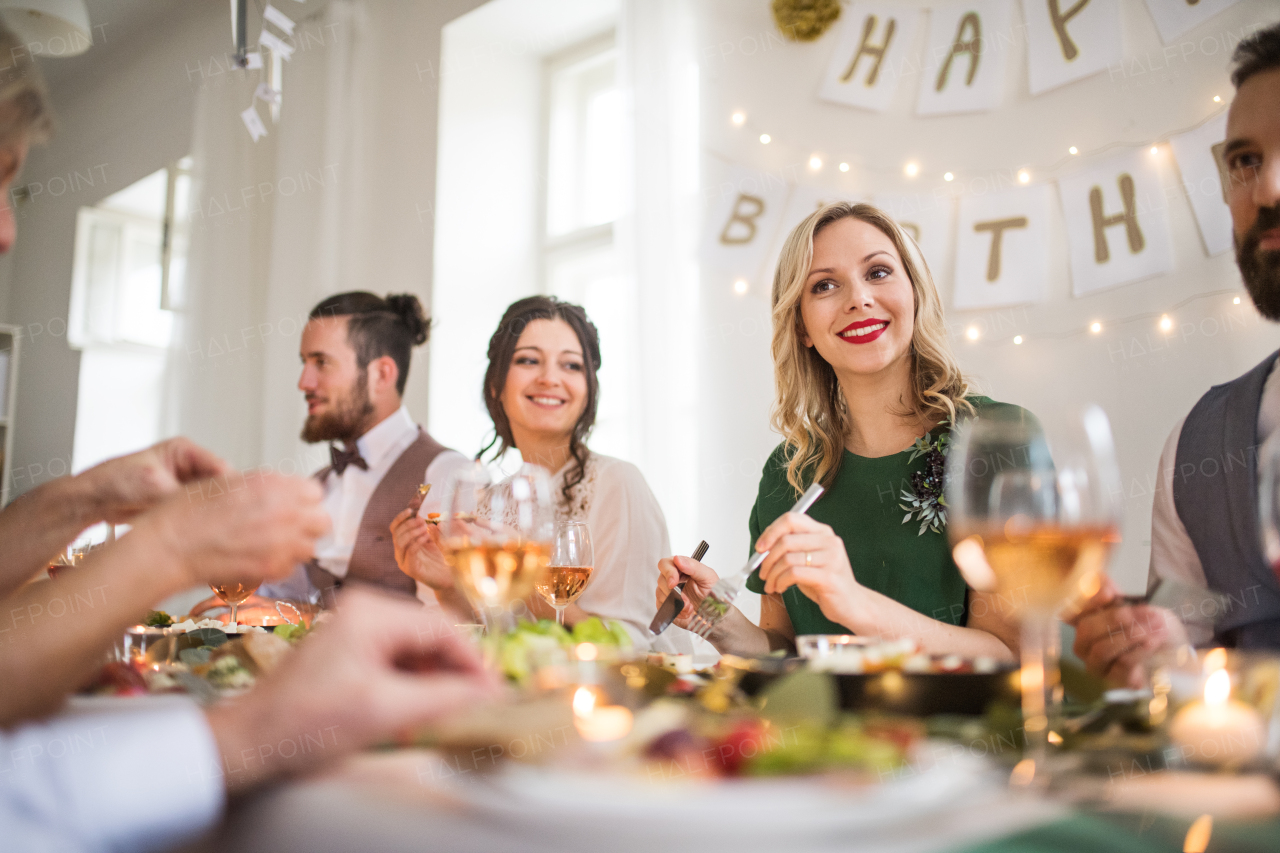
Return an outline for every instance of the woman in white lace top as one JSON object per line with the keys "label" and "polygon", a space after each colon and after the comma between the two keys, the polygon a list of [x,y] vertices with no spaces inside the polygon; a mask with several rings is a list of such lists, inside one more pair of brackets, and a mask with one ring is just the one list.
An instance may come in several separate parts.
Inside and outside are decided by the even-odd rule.
{"label": "woman in white lace top", "polygon": [[[629,462],[591,452],[585,442],[595,420],[599,388],[596,374],[600,364],[598,335],[582,308],[546,296],[520,299],[508,308],[489,345],[484,398],[495,428],[495,438],[480,453],[517,448],[524,460],[553,471],[557,518],[587,521],[595,550],[595,571],[583,595],[564,612],[568,626],[592,615],[617,620],[627,627],[637,645],[662,651],[690,653],[694,646],[694,636],[674,627],[653,641],[646,630],[655,613],[653,590],[658,584],[658,561],[672,554],[663,512],[638,468]],[[392,525],[400,569],[432,589],[443,605],[464,606],[424,524],[407,510]],[[535,596],[527,604],[538,616],[553,617],[551,608]]]}

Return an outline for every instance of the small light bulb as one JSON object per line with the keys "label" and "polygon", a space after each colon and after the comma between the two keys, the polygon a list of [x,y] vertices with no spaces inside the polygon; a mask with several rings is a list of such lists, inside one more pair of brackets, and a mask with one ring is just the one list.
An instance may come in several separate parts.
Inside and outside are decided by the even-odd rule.
{"label": "small light bulb", "polygon": [[815,155],[810,157],[809,164],[810,169],[816,171],[822,169],[823,161],[817,156]]}
{"label": "small light bulb", "polygon": [[1149,150],[1152,155],[1156,155],[1160,152],[1157,146],[1153,145]]}
{"label": "small light bulb", "polygon": [[966,335],[970,341],[974,341],[978,340],[980,336],[980,330],[975,326],[969,326],[966,331]]}
{"label": "small light bulb", "polygon": [[838,167],[841,172],[848,172],[850,168],[849,164],[846,162],[841,162]]}
{"label": "small light bulb", "polygon": [[919,165],[914,162],[908,162],[904,167],[904,172],[908,178],[913,178],[919,174]]}
{"label": "small light bulb", "polygon": [[1241,299],[1239,296],[1235,296],[1232,303],[1237,305],[1241,304]]}
{"label": "small light bulb", "polygon": [[1102,323],[1094,321],[1096,322],[1091,323],[1089,328],[1092,333],[1097,334],[1102,331]]}
{"label": "small light bulb", "polygon": [[761,144],[769,144],[771,141],[771,137],[768,133],[760,135],[759,140]]}
{"label": "small light bulb", "polygon": [[1017,176],[1020,183],[1027,184],[1030,180],[1030,173],[1025,169],[1019,171]]}
{"label": "small light bulb", "polygon": [[1071,155],[1077,155],[1078,153],[1078,148],[1075,146],[1071,146],[1068,150]]}
{"label": "small light bulb", "polygon": [[731,119],[732,123],[737,126],[741,126],[745,121],[746,117],[744,113],[740,112],[736,112],[732,114]]}
{"label": "small light bulb", "polygon": [[1161,317],[1159,321],[1159,327],[1161,330],[1166,332],[1172,329],[1173,323],[1170,317],[1166,314]]}
{"label": "small light bulb", "polygon": [[1217,95],[1213,96],[1213,101],[1216,103],[1221,103],[1221,97]]}
{"label": "small light bulb", "polygon": [[740,295],[747,293],[748,288],[748,282],[744,279],[739,278],[735,281],[733,286],[734,292]]}
{"label": "small light bulb", "polygon": [[951,172],[946,172],[943,177],[945,181],[950,182],[954,180],[954,174]]}
{"label": "small light bulb", "polygon": [[1024,340],[1023,336],[1018,335],[1013,338],[1013,343],[1016,345],[1021,345]]}

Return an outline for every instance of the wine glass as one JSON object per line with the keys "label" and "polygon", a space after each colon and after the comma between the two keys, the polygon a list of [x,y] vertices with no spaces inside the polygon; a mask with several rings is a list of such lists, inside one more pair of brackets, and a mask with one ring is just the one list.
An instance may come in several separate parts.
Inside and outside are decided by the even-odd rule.
{"label": "wine glass", "polygon": [[551,551],[550,564],[536,583],[536,590],[543,599],[555,609],[557,624],[564,626],[564,609],[583,593],[593,573],[594,555],[588,524],[578,521],[563,521],[557,523]]}
{"label": "wine glass", "polygon": [[949,453],[946,481],[949,535],[956,563],[971,588],[995,593],[995,608],[1021,621],[1021,686],[1027,755],[1037,773],[1043,773],[1051,736],[1060,726],[1062,692],[1058,665],[1060,634],[1056,614],[1069,600],[1091,597],[1099,588],[1112,545],[1118,541],[1121,488],[1109,423],[1102,409],[1091,405],[1080,417],[1056,419],[1048,429],[1020,410],[997,411],[961,424]]}
{"label": "wine glass", "polygon": [[550,477],[544,469],[527,463],[505,481],[495,485],[485,467],[478,463],[457,471],[447,482],[442,502],[441,533],[445,560],[452,568],[457,585],[492,632],[496,618],[509,628],[509,606],[533,593],[534,583],[548,564],[554,529],[554,516]]}
{"label": "wine glass", "polygon": [[226,582],[228,583],[211,583],[210,587],[218,599],[229,606],[230,612],[228,627],[235,626],[237,622],[237,614],[238,606],[253,595],[260,584],[254,583]]}

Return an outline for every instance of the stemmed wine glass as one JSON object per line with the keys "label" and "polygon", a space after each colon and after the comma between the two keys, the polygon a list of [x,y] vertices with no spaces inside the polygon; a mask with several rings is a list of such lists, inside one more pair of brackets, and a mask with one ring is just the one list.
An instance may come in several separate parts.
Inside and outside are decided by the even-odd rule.
{"label": "stemmed wine glass", "polygon": [[1088,598],[1099,590],[1111,547],[1118,539],[1121,488],[1109,423],[1103,410],[1091,405],[1078,417],[1055,420],[1048,430],[1020,410],[985,414],[960,425],[948,457],[946,490],[949,535],[957,565],[972,588],[996,593],[995,607],[1021,620],[1021,690],[1027,753],[1036,776],[1043,774],[1051,735],[1061,723],[1058,610],[1074,598]]}
{"label": "stemmed wine glass", "polygon": [[210,587],[218,599],[229,606],[230,612],[228,627],[235,626],[237,622],[237,614],[238,606],[253,595],[260,584],[250,583],[229,582],[219,584],[211,582]]}
{"label": "stemmed wine glass", "polygon": [[1269,567],[1280,577],[1280,432],[1276,432],[1265,442],[1259,452],[1258,467],[1258,509],[1263,555]]}
{"label": "stemmed wine glass", "polygon": [[447,482],[442,502],[441,528],[444,558],[452,568],[456,584],[480,615],[491,633],[497,626],[510,627],[509,606],[532,593],[535,582],[548,564],[554,530],[554,513],[550,477],[543,468],[525,463],[513,476],[495,485],[486,467],[478,463],[457,471]]}
{"label": "stemmed wine glass", "polygon": [[593,573],[594,557],[589,528],[585,522],[575,521],[562,521],[557,524],[551,552],[550,563],[536,584],[537,593],[555,610],[557,624],[564,626],[564,609],[583,593]]}

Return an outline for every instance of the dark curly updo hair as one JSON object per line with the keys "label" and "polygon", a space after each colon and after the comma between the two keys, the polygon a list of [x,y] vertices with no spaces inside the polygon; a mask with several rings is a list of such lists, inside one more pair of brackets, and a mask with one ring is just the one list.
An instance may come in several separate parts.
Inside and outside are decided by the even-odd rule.
{"label": "dark curly updo hair", "polygon": [[369,292],[355,291],[333,295],[323,300],[312,309],[308,319],[348,316],[347,338],[356,354],[358,368],[363,371],[373,359],[390,356],[398,366],[397,392],[403,395],[410,364],[412,348],[428,341],[430,323],[418,298],[412,294],[390,294],[384,298]]}
{"label": "dark curly updo hair", "polygon": [[488,352],[489,364],[485,375],[483,393],[485,404],[494,425],[495,436],[477,455],[477,460],[497,444],[494,457],[500,456],[510,448],[516,447],[508,418],[502,406],[500,399],[520,336],[529,323],[536,320],[562,320],[574,330],[582,350],[587,388],[586,404],[570,435],[569,451],[576,464],[565,476],[562,492],[566,505],[572,501],[572,491],[584,478],[589,451],[585,443],[595,421],[599,392],[597,372],[601,363],[598,333],[582,307],[547,296],[534,296],[519,300],[508,307],[489,343]]}

